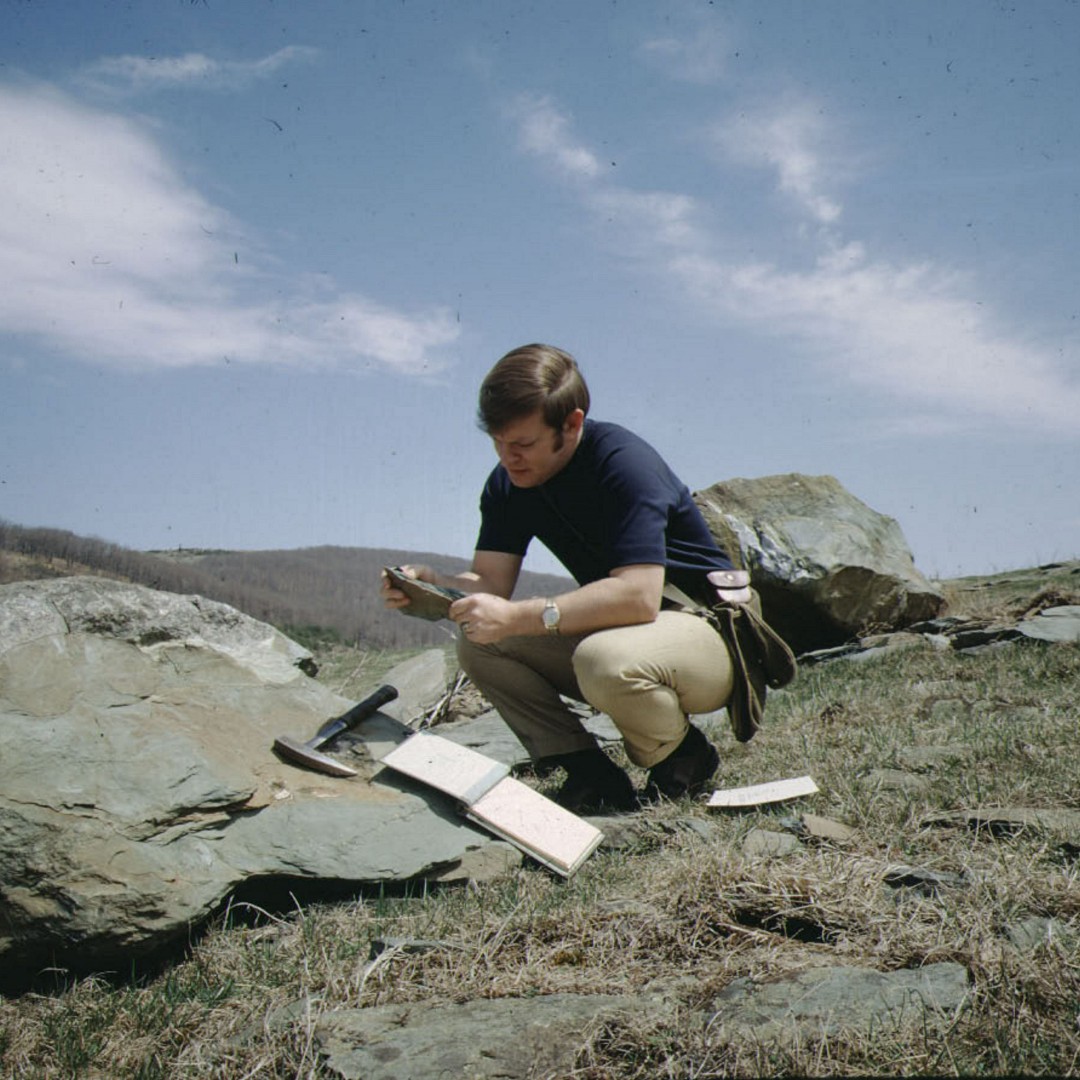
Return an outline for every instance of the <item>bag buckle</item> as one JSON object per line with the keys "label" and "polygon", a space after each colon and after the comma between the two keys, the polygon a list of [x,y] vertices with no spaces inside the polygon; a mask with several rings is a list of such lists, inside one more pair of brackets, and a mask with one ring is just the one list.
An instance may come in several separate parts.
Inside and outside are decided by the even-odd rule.
{"label": "bag buckle", "polygon": [[719,602],[728,604],[741,605],[748,603],[751,599],[750,576],[747,570],[731,569],[711,571],[707,575],[707,579],[714,589]]}

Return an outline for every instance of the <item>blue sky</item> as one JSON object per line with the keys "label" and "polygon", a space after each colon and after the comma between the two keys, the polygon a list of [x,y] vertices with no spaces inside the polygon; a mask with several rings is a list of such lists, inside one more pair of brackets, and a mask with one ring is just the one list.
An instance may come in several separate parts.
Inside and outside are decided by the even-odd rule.
{"label": "blue sky", "polygon": [[[4,0],[0,15],[0,517],[17,524],[57,526],[134,547],[290,548],[328,543],[469,554],[476,536],[478,491],[495,457],[474,423],[475,389],[492,362],[515,345],[545,340],[575,353],[591,385],[595,414],[644,434],[695,491],[723,479],[791,472],[833,475],[870,506],[897,519],[923,572],[948,577],[1080,556],[1080,5],[1074,1],[803,2],[280,0]],[[540,548],[527,565],[555,568]]]}

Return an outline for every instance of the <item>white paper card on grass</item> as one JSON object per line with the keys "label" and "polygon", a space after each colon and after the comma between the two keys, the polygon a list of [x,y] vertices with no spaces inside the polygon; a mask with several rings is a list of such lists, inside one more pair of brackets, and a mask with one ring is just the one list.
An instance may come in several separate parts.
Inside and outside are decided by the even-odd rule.
{"label": "white paper card on grass", "polygon": [[439,736],[421,732],[408,738],[383,757],[382,763],[404,774],[428,784],[469,805],[473,803],[509,774],[509,766],[483,754]]}
{"label": "white paper card on grass", "polygon": [[734,808],[759,805],[786,800],[816,793],[819,789],[810,776],[803,776],[739,788],[715,790],[707,802],[708,807]]}
{"label": "white paper card on grass", "polygon": [[466,816],[503,838],[522,848],[539,861],[562,874],[569,875],[592,853],[602,840],[603,833],[592,824],[578,817],[518,780],[507,776],[467,809]]}

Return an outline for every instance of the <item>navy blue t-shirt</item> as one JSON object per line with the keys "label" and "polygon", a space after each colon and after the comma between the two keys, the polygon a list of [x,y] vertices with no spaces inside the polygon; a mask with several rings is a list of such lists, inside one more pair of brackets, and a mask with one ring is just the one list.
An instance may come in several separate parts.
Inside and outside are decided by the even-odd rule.
{"label": "navy blue t-shirt", "polygon": [[569,463],[546,483],[534,488],[515,488],[501,464],[491,471],[480,500],[482,521],[476,550],[504,552],[524,557],[531,539],[539,539],[560,561],[580,586],[608,576],[614,568],[635,564],[664,565],[666,579],[696,598],[707,595],[703,576],[711,570],[731,568],[732,563],[713,538],[687,487],[678,479],[658,453],[640,437],[619,425],[586,419],[581,441]]}

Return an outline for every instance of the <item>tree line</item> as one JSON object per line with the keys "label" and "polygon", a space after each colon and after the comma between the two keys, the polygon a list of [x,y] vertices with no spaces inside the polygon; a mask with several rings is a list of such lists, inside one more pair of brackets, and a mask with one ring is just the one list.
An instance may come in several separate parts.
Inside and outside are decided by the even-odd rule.
{"label": "tree line", "polygon": [[[452,627],[446,622],[432,623],[383,608],[379,595],[379,574],[382,566],[424,561],[453,572],[467,568],[468,560],[431,553],[398,550],[328,546],[286,550],[248,551],[215,551],[184,549],[152,552],[138,551],[107,541],[54,528],[21,526],[0,520],[0,582],[91,572],[182,595],[198,594],[230,605],[293,636],[334,638],[365,648],[405,648],[447,644]],[[524,573],[521,584],[522,596],[564,590],[568,582],[556,576]]]}

